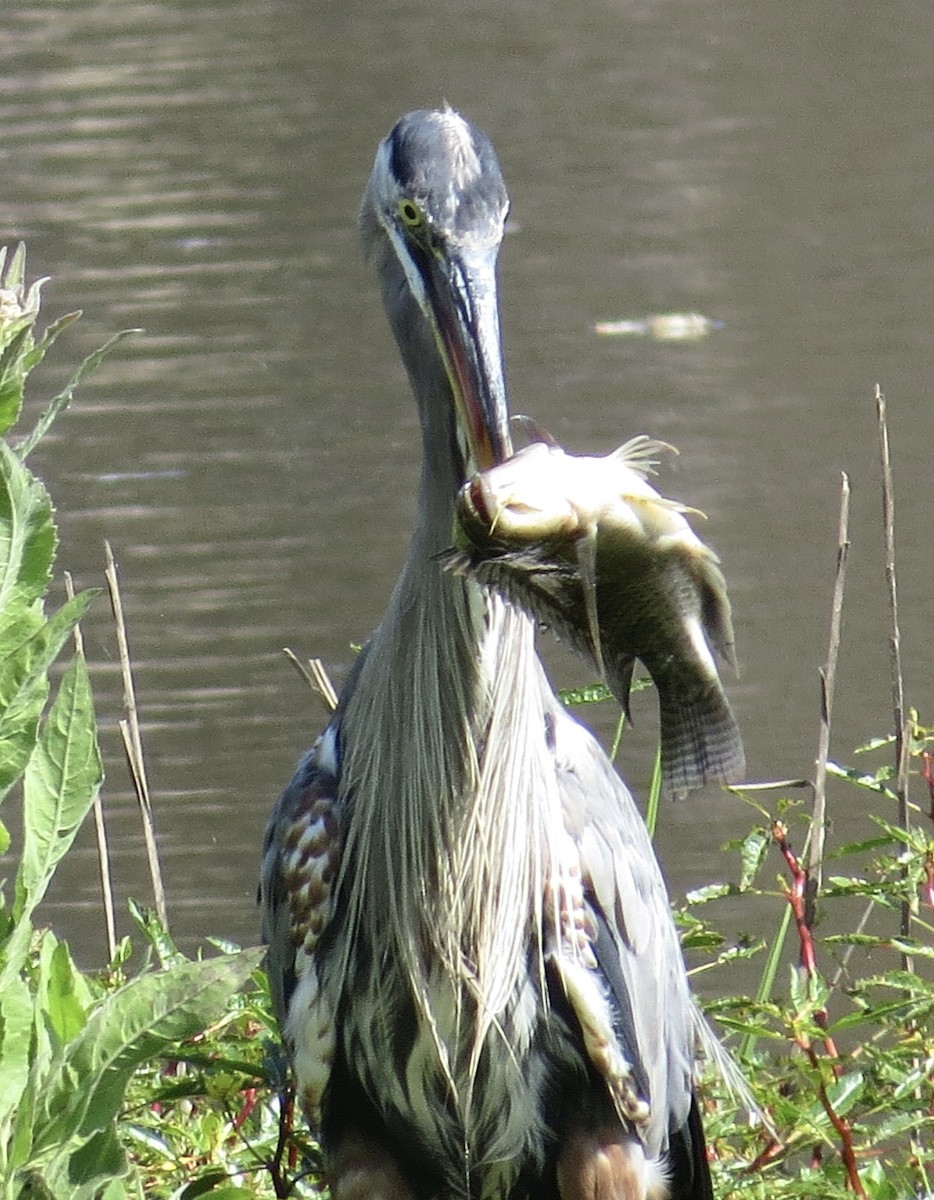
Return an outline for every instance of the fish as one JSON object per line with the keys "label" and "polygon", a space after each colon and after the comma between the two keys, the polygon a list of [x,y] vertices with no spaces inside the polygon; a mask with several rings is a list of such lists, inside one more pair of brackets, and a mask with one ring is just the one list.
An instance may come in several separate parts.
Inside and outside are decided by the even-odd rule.
{"label": "fish", "polygon": [[718,555],[695,534],[686,517],[703,513],[661,495],[648,481],[660,453],[675,448],[639,434],[606,456],[573,455],[539,431],[540,437],[504,461],[470,478],[457,497],[452,548],[444,556],[444,567],[499,593],[572,645],[594,665],[628,717],[635,661],[643,663],[656,688],[659,712],[662,787],[675,798],[709,783],[732,784],[744,778],[745,760],[742,737],[719,676],[715,655],[736,669],[735,643],[730,603]]}

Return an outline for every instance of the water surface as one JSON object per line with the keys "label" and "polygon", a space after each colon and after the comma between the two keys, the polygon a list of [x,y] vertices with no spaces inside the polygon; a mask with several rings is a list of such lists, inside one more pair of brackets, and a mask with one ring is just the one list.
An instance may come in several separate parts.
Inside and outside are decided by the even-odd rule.
{"label": "water surface", "polygon": [[[60,506],[61,562],[85,585],[100,584],[105,537],[120,561],[173,928],[187,945],[213,934],[255,940],[254,885],[261,830],[272,799],[322,722],[320,709],[279,654],[283,644],[323,658],[338,680],[384,607],[412,525],[418,446],[415,415],[373,285],[356,249],[355,215],[376,142],[403,110],[449,100],[493,135],[510,189],[514,230],[502,250],[503,325],[513,408],[532,413],[575,450],[604,451],[640,431],[675,442],[683,454],[665,468],[660,486],[710,514],[703,532],[721,552],[733,598],[743,676],[730,686],[755,777],[810,775],[817,742],[818,669],[825,656],[841,468],[853,477],[852,550],[834,743],[837,756],[886,727],[890,694],[873,385],[889,394],[898,504],[901,604],[908,696],[931,719],[933,604],[930,585],[934,146],[922,116],[934,110],[934,9],[924,2],[838,4],[598,0],[583,10],[552,2],[306,4],[303,0],[76,3],[54,0],[6,13],[0,51],[2,238],[27,241],[31,275],[50,274],[45,314],[83,308],[83,322],[59,343],[33,394],[36,409],[82,357],[118,328],[145,327],[111,357],[34,458]],[[118,894],[147,898],[144,855],[115,727],[121,711],[114,642],[103,603],[86,625],[108,766],[106,801]],[[725,874],[721,843],[746,831],[751,817],[735,798],[715,793],[665,808],[660,846],[675,891]],[[92,962],[103,950],[90,832],[62,874],[47,912]],[[692,345],[595,336],[596,321],[698,310],[724,326]],[[624,757],[634,787],[642,789],[654,730],[648,701]],[[853,794],[840,793],[840,826],[860,816]]]}

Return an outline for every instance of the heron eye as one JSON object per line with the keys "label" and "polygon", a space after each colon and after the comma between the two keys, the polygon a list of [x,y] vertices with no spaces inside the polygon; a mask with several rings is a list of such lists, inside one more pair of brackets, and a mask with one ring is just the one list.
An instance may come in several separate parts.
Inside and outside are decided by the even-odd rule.
{"label": "heron eye", "polygon": [[404,224],[411,228],[415,228],[422,224],[423,219],[423,215],[418,205],[410,199],[404,199],[399,202],[398,209],[399,216]]}

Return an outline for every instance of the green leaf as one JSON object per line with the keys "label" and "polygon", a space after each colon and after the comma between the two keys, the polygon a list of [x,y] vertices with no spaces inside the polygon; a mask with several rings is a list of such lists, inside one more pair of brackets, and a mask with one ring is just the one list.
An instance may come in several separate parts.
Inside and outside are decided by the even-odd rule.
{"label": "green leaf", "polygon": [[73,962],[66,943],[57,941],[51,953],[47,975],[47,990],[45,1008],[48,1021],[60,1044],[64,1044],[75,1038],[85,1024],[85,1015],[93,1000],[88,984]]}
{"label": "green leaf", "polygon": [[860,787],[878,794],[893,802],[897,799],[895,793],[878,781],[875,776],[855,769],[846,767],[828,760],[827,767],[828,774],[847,780]]}
{"label": "green leaf", "polygon": [[48,694],[47,670],[58,655],[65,640],[84,613],[96,592],[84,592],[63,605],[48,622],[43,623],[37,606],[24,607],[19,603],[13,603],[5,614],[0,615],[0,800],[4,796],[23,770],[36,744],[39,720]]}
{"label": "green leaf", "polygon": [[[792,917],[790,904],[784,903],[778,930],[771,943],[769,953],[756,994],[756,1000],[761,1003],[765,1003],[771,997],[779,963],[784,947]],[[752,1047],[745,1043],[740,1055],[746,1057],[751,1051]]]}
{"label": "green leaf", "polygon": [[905,955],[934,959],[934,947],[928,945],[914,939],[894,937],[890,939],[889,945],[895,950]]}
{"label": "green leaf", "polygon": [[81,310],[77,310],[66,314],[56,319],[49,325],[30,351],[24,356],[23,365],[27,373],[41,362],[48,350],[60,334],[82,316]]}
{"label": "green leaf", "polygon": [[741,872],[739,886],[743,892],[751,887],[769,849],[772,841],[770,832],[762,828],[754,828],[742,842],[741,851]]}
{"label": "green leaf", "polygon": [[83,659],[75,656],[63,679],[35,750],[27,766],[24,779],[24,845],[17,881],[15,913],[19,917],[32,910],[42,897],[61,858],[71,845],[80,825],[98,792],[103,777],[88,676]]}
{"label": "green leaf", "polygon": [[132,916],[155,951],[161,967],[166,968],[185,961],[185,957],[177,948],[169,932],[159,919],[154,909],[145,908],[131,898],[127,902]]}
{"label": "green leaf", "polygon": [[70,404],[75,391],[82,380],[97,368],[107,353],[121,341],[132,334],[141,333],[141,329],[126,329],[112,336],[106,343],[91,354],[83,361],[66,386],[53,400],[39,419],[35,428],[18,446],[16,453],[23,462],[46,433],[56,418]]}
{"label": "green leaf", "polygon": [[[0,1160],[4,1168],[13,1121],[28,1081],[30,1048],[33,1019],[33,1005],[28,986],[17,974],[8,980],[0,995]],[[0,1175],[5,1174],[5,1170],[0,1170]]]}
{"label": "green leaf", "polygon": [[656,830],[661,791],[662,774],[661,751],[660,741],[657,746],[653,768],[646,804],[644,820],[650,839],[654,839]]}
{"label": "green leaf", "polygon": [[865,1084],[863,1073],[858,1070],[833,1081],[827,1088],[828,1096],[831,1104],[838,1116],[844,1116],[851,1111],[863,1092]]}
{"label": "green leaf", "polygon": [[28,603],[43,596],[49,582],[56,541],[51,502],[44,485],[29,472],[6,443],[0,440],[0,611],[5,611],[11,599],[17,597]]}
{"label": "green leaf", "polygon": [[33,346],[32,322],[26,321],[17,327],[8,325],[2,331],[4,344],[0,357],[0,434],[5,434],[16,423],[22,408],[26,372],[24,360]]}
{"label": "green leaf", "polygon": [[34,1145],[39,1152],[73,1136],[83,1139],[108,1128],[120,1108],[127,1082],[138,1065],[162,1053],[166,1047],[197,1034],[223,1014],[232,994],[242,986],[262,957],[262,950],[256,949],[229,956],[181,964],[171,970],[139,976],[99,1003],[89,1016],[83,1030],[66,1049],[45,1090],[43,1110],[38,1119]]}
{"label": "green leaf", "polygon": [[726,883],[713,883],[686,893],[686,901],[692,905],[698,905],[730,895],[736,894],[736,890],[733,885]]}
{"label": "green leaf", "polygon": [[76,1148],[71,1140],[65,1142],[59,1152],[50,1157],[42,1172],[43,1181],[57,1200],[95,1200],[103,1186],[109,1181],[122,1178],[129,1171],[126,1155],[117,1135],[115,1126],[112,1122],[108,1127],[97,1132]]}
{"label": "green leaf", "polygon": [[187,1191],[183,1193],[185,1200],[195,1196],[204,1195],[208,1196],[213,1200],[252,1200],[254,1193],[244,1188],[227,1183],[220,1187],[198,1192],[191,1192]]}
{"label": "green leaf", "polygon": [[558,694],[561,701],[566,707],[571,707],[613,699],[613,696],[608,687],[600,682],[586,687],[560,690]]}

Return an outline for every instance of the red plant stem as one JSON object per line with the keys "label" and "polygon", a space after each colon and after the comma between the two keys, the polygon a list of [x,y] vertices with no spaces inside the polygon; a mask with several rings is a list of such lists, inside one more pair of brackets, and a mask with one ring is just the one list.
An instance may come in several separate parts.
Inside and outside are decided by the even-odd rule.
{"label": "red plant stem", "polygon": [[[817,977],[816,953],[807,907],[808,873],[790,847],[787,828],[782,821],[773,821],[772,835],[784,858],[791,875],[791,885],[786,888],[786,894],[798,930],[800,949],[800,965],[811,981]],[[795,1034],[795,1040],[808,1059],[816,1074],[819,1099],[840,1140],[842,1158],[847,1176],[847,1187],[859,1196],[866,1197],[859,1175],[849,1122],[835,1111],[822,1077],[819,1058],[811,1040],[802,1029]],[[840,1077],[839,1053],[828,1031],[828,1014],[822,1006],[814,1012],[815,1023],[825,1032],[824,1045],[826,1054],[834,1060],[831,1066],[835,1079]]]}
{"label": "red plant stem", "polygon": [[295,1147],[291,1139],[294,1111],[294,1088],[291,1084],[280,1098],[279,1128],[276,1148],[271,1162],[268,1166],[276,1197],[286,1198],[291,1194],[292,1186],[283,1169],[283,1161],[288,1150],[288,1166],[294,1170],[295,1164]]}
{"label": "red plant stem", "polygon": [[813,938],[807,916],[805,903],[807,891],[808,873],[800,864],[792,850],[787,839],[787,828],[782,822],[774,821],[772,829],[772,835],[784,858],[792,877],[792,885],[786,892],[798,930],[800,947],[800,964],[810,978],[815,976],[817,972]]}
{"label": "red plant stem", "polygon": [[929,820],[934,824],[934,757],[930,751],[924,750],[921,755],[922,761],[922,776],[928,787],[930,805],[929,810]]}
{"label": "red plant stem", "polygon": [[[812,981],[817,975],[816,954],[807,905],[808,883],[808,872],[801,864],[791,848],[787,838],[787,827],[781,822],[775,821],[772,829],[773,837],[782,853],[792,877],[791,887],[786,890],[786,896],[791,906],[798,933],[800,946],[799,959],[801,967]],[[825,1032],[825,1047],[828,1054],[836,1060],[839,1056],[836,1046],[831,1036],[827,1033],[828,1015],[824,1007],[815,1010],[815,1021]],[[837,1063],[833,1068],[835,1077],[839,1078],[841,1071]]]}
{"label": "red plant stem", "polygon": [[774,1138],[770,1138],[767,1144],[759,1154],[742,1172],[743,1175],[753,1175],[784,1151],[785,1147],[784,1143]]}
{"label": "red plant stem", "polygon": [[924,866],[925,880],[923,887],[924,897],[929,909],[934,913],[934,850],[928,849],[925,858]]}
{"label": "red plant stem", "polygon": [[259,1094],[257,1087],[248,1087],[242,1091],[244,1102],[242,1108],[236,1115],[232,1122],[232,1127],[234,1131],[239,1131],[254,1110],[258,1102]]}

